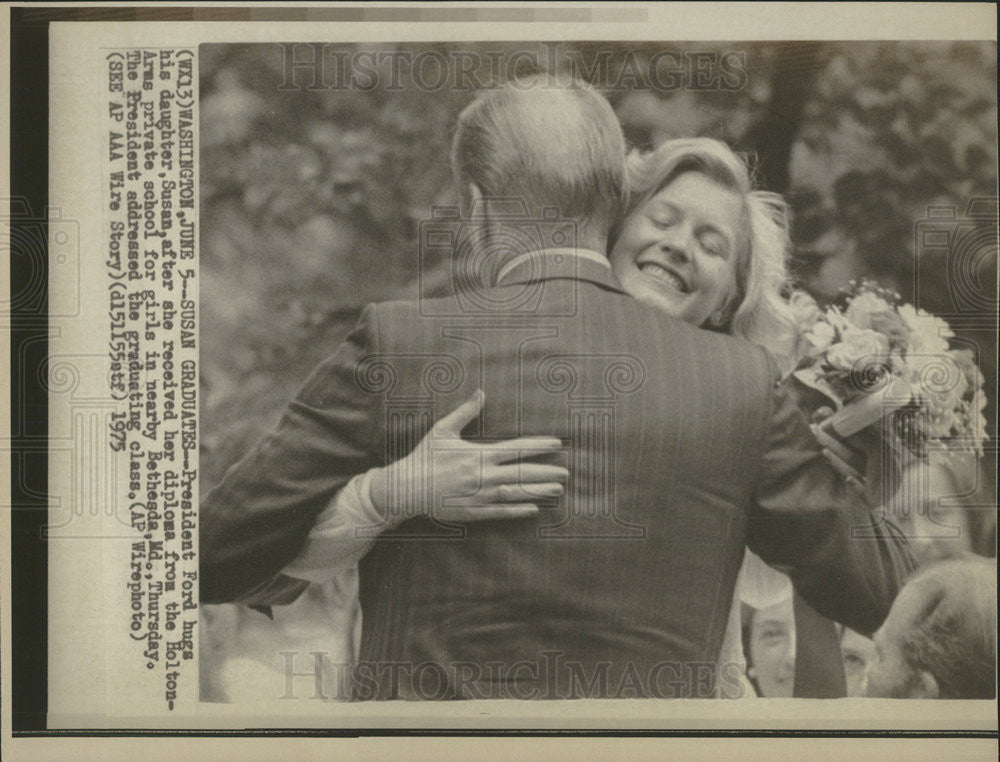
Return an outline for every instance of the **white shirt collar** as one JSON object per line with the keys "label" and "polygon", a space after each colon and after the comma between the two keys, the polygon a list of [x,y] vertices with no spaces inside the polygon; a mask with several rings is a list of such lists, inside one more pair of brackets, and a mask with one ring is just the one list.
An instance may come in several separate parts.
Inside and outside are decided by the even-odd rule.
{"label": "white shirt collar", "polygon": [[589,260],[610,269],[610,263],[606,255],[593,250],[567,247],[568,248],[551,248],[529,252],[519,255],[505,265],[497,275],[496,282],[500,283],[505,277],[517,267],[533,258],[554,256],[559,255],[579,258]]}

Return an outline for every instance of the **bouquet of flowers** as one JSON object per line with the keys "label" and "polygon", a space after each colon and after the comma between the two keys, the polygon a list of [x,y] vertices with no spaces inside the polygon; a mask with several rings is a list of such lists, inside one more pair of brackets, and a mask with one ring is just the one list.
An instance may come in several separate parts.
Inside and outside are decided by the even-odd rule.
{"label": "bouquet of flowers", "polygon": [[799,326],[798,362],[793,374],[800,382],[824,395],[836,408],[822,424],[844,439],[878,422],[884,422],[884,433],[915,456],[925,459],[931,442],[936,449],[952,452],[973,452],[981,456],[986,434],[984,380],[971,350],[952,347],[953,332],[946,321],[901,301],[899,296],[869,281],[856,282],[824,310],[806,292],[795,291],[789,301]]}

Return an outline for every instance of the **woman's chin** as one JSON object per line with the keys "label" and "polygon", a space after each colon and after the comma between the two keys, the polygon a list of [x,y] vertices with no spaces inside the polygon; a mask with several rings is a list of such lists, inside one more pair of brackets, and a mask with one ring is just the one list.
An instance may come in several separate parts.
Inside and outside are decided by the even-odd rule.
{"label": "woman's chin", "polygon": [[639,301],[665,314],[678,319],[685,319],[685,296],[670,287],[646,283],[637,284],[631,295]]}

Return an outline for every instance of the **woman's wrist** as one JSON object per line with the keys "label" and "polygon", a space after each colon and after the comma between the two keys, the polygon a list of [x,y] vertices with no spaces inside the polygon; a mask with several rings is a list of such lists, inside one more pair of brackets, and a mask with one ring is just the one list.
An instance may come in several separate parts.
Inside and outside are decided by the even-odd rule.
{"label": "woman's wrist", "polygon": [[367,477],[361,485],[359,491],[362,501],[369,510],[378,516],[387,528],[394,528],[411,516],[405,506],[397,505],[391,505],[389,484],[392,477],[391,467],[372,468],[366,475]]}
{"label": "woman's wrist", "polygon": [[385,521],[388,510],[387,501],[387,468],[373,468],[368,473],[364,483],[359,491],[363,499],[372,510]]}

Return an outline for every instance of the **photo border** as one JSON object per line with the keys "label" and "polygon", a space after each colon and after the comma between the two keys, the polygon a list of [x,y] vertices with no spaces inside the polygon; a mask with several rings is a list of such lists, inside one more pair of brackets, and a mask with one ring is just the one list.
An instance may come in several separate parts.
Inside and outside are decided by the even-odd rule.
{"label": "photo border", "polygon": [[[34,306],[13,304],[9,319],[10,363],[10,569],[10,639],[5,639],[4,657],[9,657],[10,691],[4,695],[4,714],[11,718],[10,730],[16,738],[98,738],[119,737],[261,738],[280,737],[337,738],[461,737],[670,738],[820,739],[843,738],[956,739],[997,740],[997,730],[857,731],[827,730],[671,730],[653,729],[587,730],[571,729],[288,728],[235,730],[171,730],[151,728],[122,728],[95,730],[51,730],[46,726],[48,639],[47,635],[48,551],[43,532],[46,521],[48,465],[47,448],[48,406],[47,391],[35,382],[47,355],[49,331],[47,287]],[[48,29],[53,21],[294,21],[335,20],[349,22],[394,21],[442,23],[454,12],[457,21],[487,23],[509,21],[596,23],[622,15],[605,7],[577,3],[540,6],[517,4],[519,12],[504,18],[499,8],[487,9],[463,6],[437,9],[381,6],[292,7],[218,5],[213,7],[147,5],[107,7],[9,6],[10,45],[10,199],[23,199],[36,215],[48,207]],[[11,296],[23,292],[26,272],[15,267],[12,254],[9,270]],[[954,14],[956,6],[985,4],[949,4],[942,12]],[[31,409],[32,416],[15,416],[14,412]],[[43,256],[44,281],[47,285],[47,260]],[[586,19],[580,9],[592,11]],[[24,418],[23,429],[14,423]]]}

